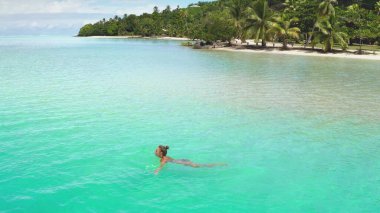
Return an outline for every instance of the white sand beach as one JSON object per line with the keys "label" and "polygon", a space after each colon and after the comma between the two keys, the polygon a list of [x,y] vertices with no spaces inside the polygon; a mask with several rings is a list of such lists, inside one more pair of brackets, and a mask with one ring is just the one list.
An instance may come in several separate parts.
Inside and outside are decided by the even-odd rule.
{"label": "white sand beach", "polygon": [[326,57],[343,58],[356,59],[375,60],[379,60],[380,62],[380,56],[379,54],[375,55],[372,54],[368,55],[358,55],[351,53],[324,53],[308,50],[309,49],[302,50],[296,49],[298,50],[283,50],[270,48],[266,49],[239,49],[232,47],[225,47],[221,48],[216,48],[211,50],[223,51],[240,52],[249,53],[253,53],[274,54],[290,55],[305,56],[309,56]]}
{"label": "white sand beach", "polygon": [[191,39],[183,37],[157,37],[155,39],[167,40],[171,40],[186,41],[190,41]]}
{"label": "white sand beach", "polygon": [[152,39],[167,40],[171,40],[186,41],[191,39],[180,37],[165,37],[167,36],[159,37],[151,37],[135,36],[90,36],[87,38],[103,38],[122,39],[137,38]]}
{"label": "white sand beach", "polygon": [[142,38],[142,36],[90,36],[86,37],[83,38],[111,38],[120,39],[135,38]]}
{"label": "white sand beach", "polygon": [[[268,47],[270,48],[265,49],[250,49],[242,48],[241,44],[235,47],[228,47],[214,48],[211,50],[224,51],[237,52],[252,53],[275,54],[287,55],[304,56],[330,57],[339,58],[359,59],[372,60],[380,60],[380,54],[358,55],[352,52],[330,53],[324,53],[315,51],[308,49],[302,50],[301,46],[294,46],[298,48],[296,49],[289,48],[289,50],[282,50],[278,48],[271,48],[272,43],[268,42]],[[153,37],[131,36],[90,36],[87,38],[101,38],[110,39],[108,38],[116,39],[120,39],[141,38],[148,39],[169,40],[185,41],[189,41],[192,39],[177,37]],[[276,47],[282,46],[278,43],[276,42]],[[254,43],[251,40],[250,43]]]}

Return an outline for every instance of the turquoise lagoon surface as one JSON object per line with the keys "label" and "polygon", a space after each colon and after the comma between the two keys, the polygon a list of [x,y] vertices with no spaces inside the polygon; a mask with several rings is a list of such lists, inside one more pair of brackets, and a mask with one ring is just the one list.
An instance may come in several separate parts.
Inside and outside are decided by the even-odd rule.
{"label": "turquoise lagoon surface", "polygon": [[[19,212],[378,212],[380,208],[380,62],[376,61],[318,57],[194,50],[180,46],[178,41],[135,39],[107,39],[41,36],[43,37],[0,37],[0,211]],[[228,167],[204,168],[196,169],[173,164],[167,165],[158,176],[152,172],[160,163],[153,153],[158,144],[170,145],[169,155],[174,158],[184,158],[201,163],[228,162]]]}

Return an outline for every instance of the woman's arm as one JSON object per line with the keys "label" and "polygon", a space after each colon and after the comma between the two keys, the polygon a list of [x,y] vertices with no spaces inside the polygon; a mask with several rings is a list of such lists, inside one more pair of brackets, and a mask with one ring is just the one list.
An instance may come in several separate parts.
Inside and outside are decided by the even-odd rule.
{"label": "woman's arm", "polygon": [[154,173],[157,174],[159,173],[166,163],[166,160],[163,160],[158,168],[156,169]]}

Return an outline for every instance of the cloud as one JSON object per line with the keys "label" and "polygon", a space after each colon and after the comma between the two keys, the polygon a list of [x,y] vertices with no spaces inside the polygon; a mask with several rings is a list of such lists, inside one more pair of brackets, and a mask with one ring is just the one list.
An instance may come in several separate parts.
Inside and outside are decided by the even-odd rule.
{"label": "cloud", "polygon": [[[115,13],[113,14],[126,12],[139,14],[143,12],[150,12],[154,6],[158,6],[162,8],[168,5],[175,6],[178,4],[184,6],[192,1],[186,0],[178,0],[177,2],[172,0],[161,0],[156,1],[144,0],[73,0],[32,0],[34,1],[26,0],[0,0],[0,14],[6,15],[9,14],[22,14],[45,13]],[[180,1],[182,3],[177,3]]]}
{"label": "cloud", "polygon": [[91,2],[86,0],[84,1],[64,0],[57,0],[53,1],[49,0],[36,0],[32,1],[28,0],[1,0],[0,5],[0,13],[4,15],[9,14],[22,14],[45,13],[63,13],[67,12],[84,13],[89,13],[96,12],[87,4]]}
{"label": "cloud", "polygon": [[0,35],[3,34],[47,34],[51,31],[58,33],[74,35],[78,32],[81,26],[88,23],[93,23],[97,21],[103,17],[111,17],[111,14],[85,13],[57,13],[55,14],[40,13],[36,14],[20,14],[0,15]]}
{"label": "cloud", "polygon": [[173,7],[177,6],[179,1],[181,6],[185,6],[194,1],[192,0],[108,0],[24,0],[0,0],[0,34],[12,34],[47,33],[50,31],[76,34],[81,26],[86,23],[93,23],[103,18],[113,17],[114,15],[133,14],[141,14],[145,12],[151,12],[154,6],[158,6],[161,10],[169,4]]}

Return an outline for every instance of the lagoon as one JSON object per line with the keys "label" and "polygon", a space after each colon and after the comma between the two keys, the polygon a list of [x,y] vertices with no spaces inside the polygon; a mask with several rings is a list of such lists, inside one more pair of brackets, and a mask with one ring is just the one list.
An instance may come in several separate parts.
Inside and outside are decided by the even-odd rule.
{"label": "lagoon", "polygon": [[[380,65],[378,61],[350,59],[195,50],[180,46],[180,42],[148,39],[108,39],[38,36],[0,37],[0,211],[28,212],[155,212],[159,211],[174,212],[376,212],[380,207]],[[158,176],[152,173],[160,163],[153,153],[158,144],[170,145],[169,156],[176,158],[186,158],[201,163],[224,162],[229,166],[209,169],[195,169],[178,165],[167,165]]]}

